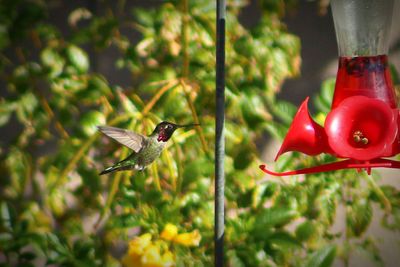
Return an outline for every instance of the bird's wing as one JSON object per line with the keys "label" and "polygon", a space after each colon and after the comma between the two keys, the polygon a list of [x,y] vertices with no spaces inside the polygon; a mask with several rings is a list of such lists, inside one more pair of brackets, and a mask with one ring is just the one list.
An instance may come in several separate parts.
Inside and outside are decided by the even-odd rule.
{"label": "bird's wing", "polygon": [[145,144],[146,142],[146,137],[140,134],[124,129],[114,127],[106,126],[98,126],[98,128],[102,133],[133,150],[137,153],[138,153]]}

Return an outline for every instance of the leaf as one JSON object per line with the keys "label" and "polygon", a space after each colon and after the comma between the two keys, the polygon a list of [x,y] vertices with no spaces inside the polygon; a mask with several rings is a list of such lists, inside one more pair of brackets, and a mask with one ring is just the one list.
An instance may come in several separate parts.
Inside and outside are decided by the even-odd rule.
{"label": "leaf", "polygon": [[390,71],[392,79],[394,85],[400,85],[400,73],[398,72],[393,64],[390,64]]}
{"label": "leaf", "polygon": [[254,159],[254,154],[253,150],[250,145],[243,142],[242,142],[240,146],[241,147],[236,147],[236,149],[234,157],[234,165],[235,169],[239,170],[243,170],[249,167],[249,166],[252,162]]}
{"label": "leaf", "polygon": [[257,95],[253,93],[249,93],[247,94],[243,94],[240,99],[240,106],[242,113],[242,115],[247,124],[251,129],[255,129],[260,124],[266,121],[270,121],[271,119],[271,115],[267,112],[263,103],[260,97]]}
{"label": "leaf", "polygon": [[81,176],[83,184],[82,183],[83,190],[85,189],[89,191],[91,196],[98,193],[101,189],[101,182],[99,178],[98,171],[91,166],[88,166],[88,164],[86,161],[84,162],[78,166],[77,170],[78,172]]}
{"label": "leaf", "polygon": [[0,127],[3,126],[8,123],[15,106],[13,102],[9,102],[3,101],[0,100]]}
{"label": "leaf", "polygon": [[105,115],[98,111],[90,111],[82,116],[80,123],[82,130],[85,135],[90,136],[97,132],[97,126],[106,124],[106,120]]}
{"label": "leaf", "polygon": [[280,100],[282,101],[278,101],[273,105],[274,113],[275,115],[283,121],[286,125],[290,125],[292,122],[295,115],[297,111],[297,108],[292,104],[288,102],[284,101]]}
{"label": "leaf", "polygon": [[296,238],[300,241],[306,241],[310,239],[316,232],[316,227],[314,223],[310,221],[306,221],[297,226],[295,233],[296,233]]}
{"label": "leaf", "polygon": [[187,113],[187,102],[183,94],[178,90],[171,90],[171,89],[165,94],[164,95],[159,103],[162,105],[163,109],[164,117],[169,117],[173,118]]}
{"label": "leaf", "polygon": [[69,254],[69,250],[67,246],[64,244],[62,240],[60,240],[58,236],[52,233],[46,233],[46,237],[47,241],[52,248],[54,248],[55,251],[65,256]]}
{"label": "leaf", "polygon": [[323,83],[321,87],[321,91],[314,100],[314,103],[318,110],[327,113],[330,111],[333,98],[334,91],[335,85],[335,79],[328,79],[323,82]]}
{"label": "leaf", "polygon": [[27,174],[27,170],[30,166],[27,166],[26,154],[24,154],[21,150],[16,147],[11,147],[9,152],[5,161],[5,164],[8,170],[11,179],[12,189],[13,194],[22,194],[23,186],[23,181]]}
{"label": "leaf", "polygon": [[282,125],[272,121],[267,123],[266,123],[264,128],[274,137],[280,140],[283,140],[286,135],[288,128]]}
{"label": "leaf", "polygon": [[292,249],[299,249],[302,247],[300,242],[297,240],[290,234],[286,232],[278,232],[269,236],[268,240],[273,248],[281,250],[285,252]]}
{"label": "leaf", "polygon": [[330,105],[328,106],[322,99],[321,95],[317,95],[314,99],[314,104],[317,109],[318,110],[324,113],[328,113],[330,110]]}
{"label": "leaf", "polygon": [[293,163],[293,162],[295,159],[296,158],[292,155],[294,154],[284,154],[279,156],[279,160],[277,162],[276,160],[275,169],[279,172],[281,172],[286,170],[290,168]]}
{"label": "leaf", "polygon": [[149,10],[151,11],[141,8],[136,8],[132,10],[132,12],[138,22],[144,26],[151,27],[152,27],[155,22],[154,17],[154,13],[156,13],[152,10]]}
{"label": "leaf", "polygon": [[332,224],[335,218],[337,205],[336,196],[333,192],[326,192],[320,191],[319,193],[315,192],[319,195],[313,195],[317,197],[314,201],[314,205],[309,206],[310,211],[318,212],[317,213],[318,219],[325,222],[329,224]]}
{"label": "leaf", "polygon": [[0,247],[2,247],[2,244],[7,244],[8,242],[12,242],[13,236],[13,235],[9,233],[3,232],[4,233],[0,233]]}
{"label": "leaf", "polygon": [[199,180],[202,177],[207,177],[211,176],[212,168],[212,162],[202,157],[193,160],[184,166],[183,175],[183,188],[187,187],[192,183]]}
{"label": "leaf", "polygon": [[116,216],[113,220],[113,227],[118,228],[133,228],[139,226],[140,226],[140,219],[136,216],[132,214],[122,214],[118,216]]}
{"label": "leaf", "polygon": [[55,216],[62,216],[67,210],[66,202],[65,197],[65,190],[57,189],[58,190],[54,190],[56,189],[52,190],[51,194],[48,194],[47,199],[46,199],[51,210]]}
{"label": "leaf", "polygon": [[307,262],[306,261],[305,267],[327,267],[331,266],[333,262],[336,255],[336,246],[334,245],[328,245],[316,251],[312,254],[311,255]]}
{"label": "leaf", "polygon": [[278,227],[282,226],[290,222],[295,218],[299,215],[298,214],[295,210],[291,210],[286,207],[282,208],[272,208],[264,209],[261,213],[257,215],[256,220],[256,222],[257,228]]}
{"label": "leaf", "polygon": [[243,263],[236,253],[236,251],[234,250],[230,250],[225,254],[227,254],[228,266],[237,267],[246,267],[245,263]]}
{"label": "leaf", "polygon": [[123,93],[122,88],[119,88],[118,86],[117,90],[118,98],[122,105],[122,107],[126,113],[131,114],[135,114],[138,110],[138,109],[133,101],[132,101]]}
{"label": "leaf", "polygon": [[1,220],[2,226],[6,228],[8,231],[12,231],[12,228],[14,224],[14,219],[10,210],[10,208],[6,202],[1,202],[0,206],[1,210]]}
{"label": "leaf", "polygon": [[329,79],[328,79],[323,82],[321,88],[321,94],[322,98],[326,104],[330,105],[332,102],[335,86],[336,80],[333,78]]}
{"label": "leaf", "polygon": [[78,91],[76,95],[78,99],[85,100],[89,102],[94,102],[98,101],[101,96],[106,96],[110,95],[111,91],[111,90],[106,79],[100,75],[96,74],[95,75],[91,75],[88,81],[87,80],[87,84],[82,90]]}
{"label": "leaf", "polygon": [[85,73],[88,71],[89,67],[89,61],[88,56],[85,51],[84,51],[80,48],[74,45],[69,45],[66,50],[66,53],[69,60],[71,64],[75,67],[79,74],[80,73]]}
{"label": "leaf", "polygon": [[49,73],[48,74],[50,78],[54,78],[58,76],[62,73],[65,62],[63,58],[61,56],[57,51],[53,49],[48,47],[41,51],[40,58],[41,60],[43,65],[49,69]]}
{"label": "leaf", "polygon": [[72,26],[77,26],[77,24],[80,20],[84,19],[88,19],[92,17],[92,14],[88,9],[81,7],[82,8],[78,8],[71,12],[68,17],[68,23]]}
{"label": "leaf", "polygon": [[90,26],[90,30],[89,34],[91,35],[89,41],[93,42],[97,48],[105,48],[110,46],[111,42],[110,42],[114,35],[114,32],[117,27],[119,22],[118,21],[117,17],[111,16],[103,16],[99,17],[94,17]]}
{"label": "leaf", "polygon": [[35,95],[31,92],[27,92],[20,97],[16,111],[17,117],[18,118],[20,122],[25,123],[29,121],[32,115],[32,114],[37,107],[38,105],[38,100]]}
{"label": "leaf", "polygon": [[372,219],[372,208],[369,201],[365,199],[359,199],[355,201],[354,201],[352,205],[348,206],[347,213],[347,224],[350,229],[354,235],[358,237],[359,236],[363,234],[367,229]]}
{"label": "leaf", "polygon": [[251,200],[251,205],[254,209],[255,208],[263,203],[263,200],[265,196],[265,193],[270,184],[265,183],[255,187],[252,191]]}
{"label": "leaf", "polygon": [[37,25],[35,29],[39,37],[45,41],[53,40],[54,39],[60,36],[60,32],[58,30],[55,26],[50,24],[46,24],[42,23],[42,24]]}
{"label": "leaf", "polygon": [[88,256],[88,254],[92,252],[93,250],[93,243],[89,240],[90,241],[82,240],[76,240],[73,245],[73,250],[75,257],[79,258],[77,259],[82,259]]}

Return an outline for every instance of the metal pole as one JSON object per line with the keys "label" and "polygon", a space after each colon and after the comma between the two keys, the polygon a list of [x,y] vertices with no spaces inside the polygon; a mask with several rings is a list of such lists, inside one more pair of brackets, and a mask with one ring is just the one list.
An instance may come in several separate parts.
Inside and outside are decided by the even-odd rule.
{"label": "metal pole", "polygon": [[222,267],[224,262],[224,192],[225,177],[224,170],[224,160],[225,150],[224,129],[225,105],[225,92],[224,94],[225,86],[225,15],[226,5],[225,0],[217,0],[217,18],[216,25],[217,29],[216,44],[216,129],[215,152],[215,224],[214,233],[215,255],[215,267]]}

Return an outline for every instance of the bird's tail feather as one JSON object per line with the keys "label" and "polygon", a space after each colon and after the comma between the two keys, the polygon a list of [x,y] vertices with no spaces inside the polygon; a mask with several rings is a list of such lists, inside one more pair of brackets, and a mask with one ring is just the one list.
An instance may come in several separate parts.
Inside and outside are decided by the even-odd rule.
{"label": "bird's tail feather", "polygon": [[120,162],[116,164],[103,170],[103,171],[99,173],[99,175],[103,175],[109,173],[117,171],[120,171],[129,169],[129,166],[125,166]]}
{"label": "bird's tail feather", "polygon": [[118,167],[110,166],[112,167],[109,167],[105,169],[101,172],[100,171],[99,175],[102,175],[116,171],[117,171]]}

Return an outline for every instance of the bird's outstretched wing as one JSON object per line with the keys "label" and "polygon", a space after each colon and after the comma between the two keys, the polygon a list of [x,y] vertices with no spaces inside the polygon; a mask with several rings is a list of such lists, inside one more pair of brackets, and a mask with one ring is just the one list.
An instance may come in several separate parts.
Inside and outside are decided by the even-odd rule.
{"label": "bird's outstretched wing", "polygon": [[140,134],[124,129],[114,127],[106,126],[98,126],[98,128],[102,133],[118,142],[127,147],[138,153],[146,143],[146,137]]}

